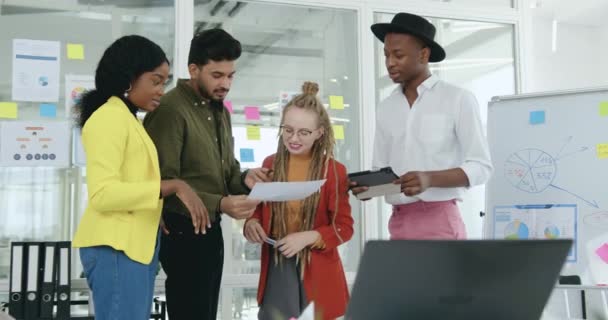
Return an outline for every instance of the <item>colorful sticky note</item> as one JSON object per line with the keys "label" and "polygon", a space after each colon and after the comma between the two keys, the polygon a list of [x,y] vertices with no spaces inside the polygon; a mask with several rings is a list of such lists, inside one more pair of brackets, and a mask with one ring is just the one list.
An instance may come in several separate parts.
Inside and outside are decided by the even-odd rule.
{"label": "colorful sticky note", "polygon": [[335,96],[331,95],[329,96],[330,104],[330,108],[333,109],[337,109],[341,110],[344,109],[344,101],[343,96]]}
{"label": "colorful sticky note", "polygon": [[53,118],[57,116],[56,113],[57,108],[55,104],[53,104],[42,103],[39,107],[40,116],[43,117],[53,117]]}
{"label": "colorful sticky note", "polygon": [[597,155],[599,159],[607,159],[608,157],[608,143],[604,144],[598,144],[597,147]]}
{"label": "colorful sticky note", "polygon": [[16,119],[18,115],[18,112],[17,103],[11,102],[0,102],[0,118],[3,118]]}
{"label": "colorful sticky note", "polygon": [[601,247],[598,248],[595,252],[604,262],[608,264],[608,243],[604,243]]}
{"label": "colorful sticky note", "polygon": [[224,105],[225,107],[229,112],[231,115],[233,112],[233,107],[232,102],[228,100],[224,100]]}
{"label": "colorful sticky note", "polygon": [[530,112],[530,116],[529,121],[531,125],[534,125],[541,124],[545,123],[545,111],[541,111],[543,110],[539,111],[534,111]]}
{"label": "colorful sticky note", "polygon": [[608,116],[608,101],[606,102],[601,102],[599,106],[599,115],[603,117]]}
{"label": "colorful sticky note", "polygon": [[68,59],[75,60],[84,60],[84,46],[81,44],[76,44],[68,43],[67,46],[67,55]]}
{"label": "colorful sticky note", "polygon": [[258,120],[260,119],[260,115],[259,108],[255,106],[246,106],[245,108],[244,106],[244,111],[246,119],[247,120]]}
{"label": "colorful sticky note", "polygon": [[342,125],[333,125],[332,128],[333,128],[334,138],[337,140],[344,140],[345,137],[344,132],[344,126]]}
{"label": "colorful sticky note", "polygon": [[256,126],[247,126],[247,139],[250,140],[261,140],[261,138],[260,127]]}
{"label": "colorful sticky note", "polygon": [[240,161],[243,162],[254,162],[254,150],[250,148],[241,148],[240,151]]}

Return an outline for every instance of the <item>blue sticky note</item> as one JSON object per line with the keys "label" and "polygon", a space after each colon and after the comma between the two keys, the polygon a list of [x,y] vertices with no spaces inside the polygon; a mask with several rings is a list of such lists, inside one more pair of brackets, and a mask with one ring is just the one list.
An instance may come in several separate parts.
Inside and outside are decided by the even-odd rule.
{"label": "blue sticky note", "polygon": [[44,104],[40,104],[40,116],[43,117],[53,117],[53,118],[57,116],[56,111],[57,109],[55,104],[50,104],[42,103]]}
{"label": "blue sticky note", "polygon": [[530,113],[530,117],[529,121],[531,125],[534,125],[541,124],[545,123],[545,111],[533,111],[531,112]]}
{"label": "blue sticky note", "polygon": [[250,148],[241,148],[240,151],[240,158],[241,162],[254,162],[254,150]]}

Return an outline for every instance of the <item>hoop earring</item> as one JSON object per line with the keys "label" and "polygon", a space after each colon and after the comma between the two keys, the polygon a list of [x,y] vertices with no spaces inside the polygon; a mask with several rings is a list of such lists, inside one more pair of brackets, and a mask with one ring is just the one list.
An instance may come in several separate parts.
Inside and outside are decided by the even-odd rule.
{"label": "hoop earring", "polygon": [[128,98],[129,94],[129,93],[132,89],[132,88],[131,84],[130,84],[128,89],[123,93],[124,98]]}

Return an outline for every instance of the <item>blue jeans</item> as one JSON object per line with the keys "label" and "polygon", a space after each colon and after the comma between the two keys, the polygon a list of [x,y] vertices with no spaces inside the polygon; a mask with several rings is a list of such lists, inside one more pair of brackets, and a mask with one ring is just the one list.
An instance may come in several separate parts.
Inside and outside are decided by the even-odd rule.
{"label": "blue jeans", "polygon": [[108,246],[100,246],[80,248],[80,258],[88,284],[93,294],[93,298],[96,320],[150,320],[151,307],[153,298],[154,282],[158,267],[159,236],[157,238],[155,252],[151,263],[147,265],[131,260],[122,251],[118,251]]}

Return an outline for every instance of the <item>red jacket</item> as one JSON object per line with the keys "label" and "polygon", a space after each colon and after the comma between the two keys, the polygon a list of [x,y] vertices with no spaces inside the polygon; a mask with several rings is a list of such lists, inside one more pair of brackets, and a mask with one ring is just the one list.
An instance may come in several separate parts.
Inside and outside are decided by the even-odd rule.
{"label": "red jacket", "polygon": [[[325,245],[324,249],[318,250],[312,250],[310,263],[305,266],[303,282],[307,300],[315,302],[315,313],[322,312],[323,319],[330,319],[338,317],[345,313],[349,297],[344,271],[337,248],[341,244],[351,239],[353,232],[353,219],[351,215],[351,208],[349,203],[348,184],[346,169],[343,164],[330,159],[326,180],[320,191],[320,199],[313,228],[320,233]],[[267,280],[269,257],[269,249],[268,244],[262,245],[261,268],[257,299],[261,305]],[[261,203],[250,219],[258,219],[266,234],[270,234],[271,217],[269,203]],[[334,174],[334,165],[337,171],[338,185],[338,213],[332,223],[332,218],[335,211],[335,200],[336,196],[335,187],[336,178]],[[263,167],[271,169],[275,155],[266,158],[263,163]]]}

